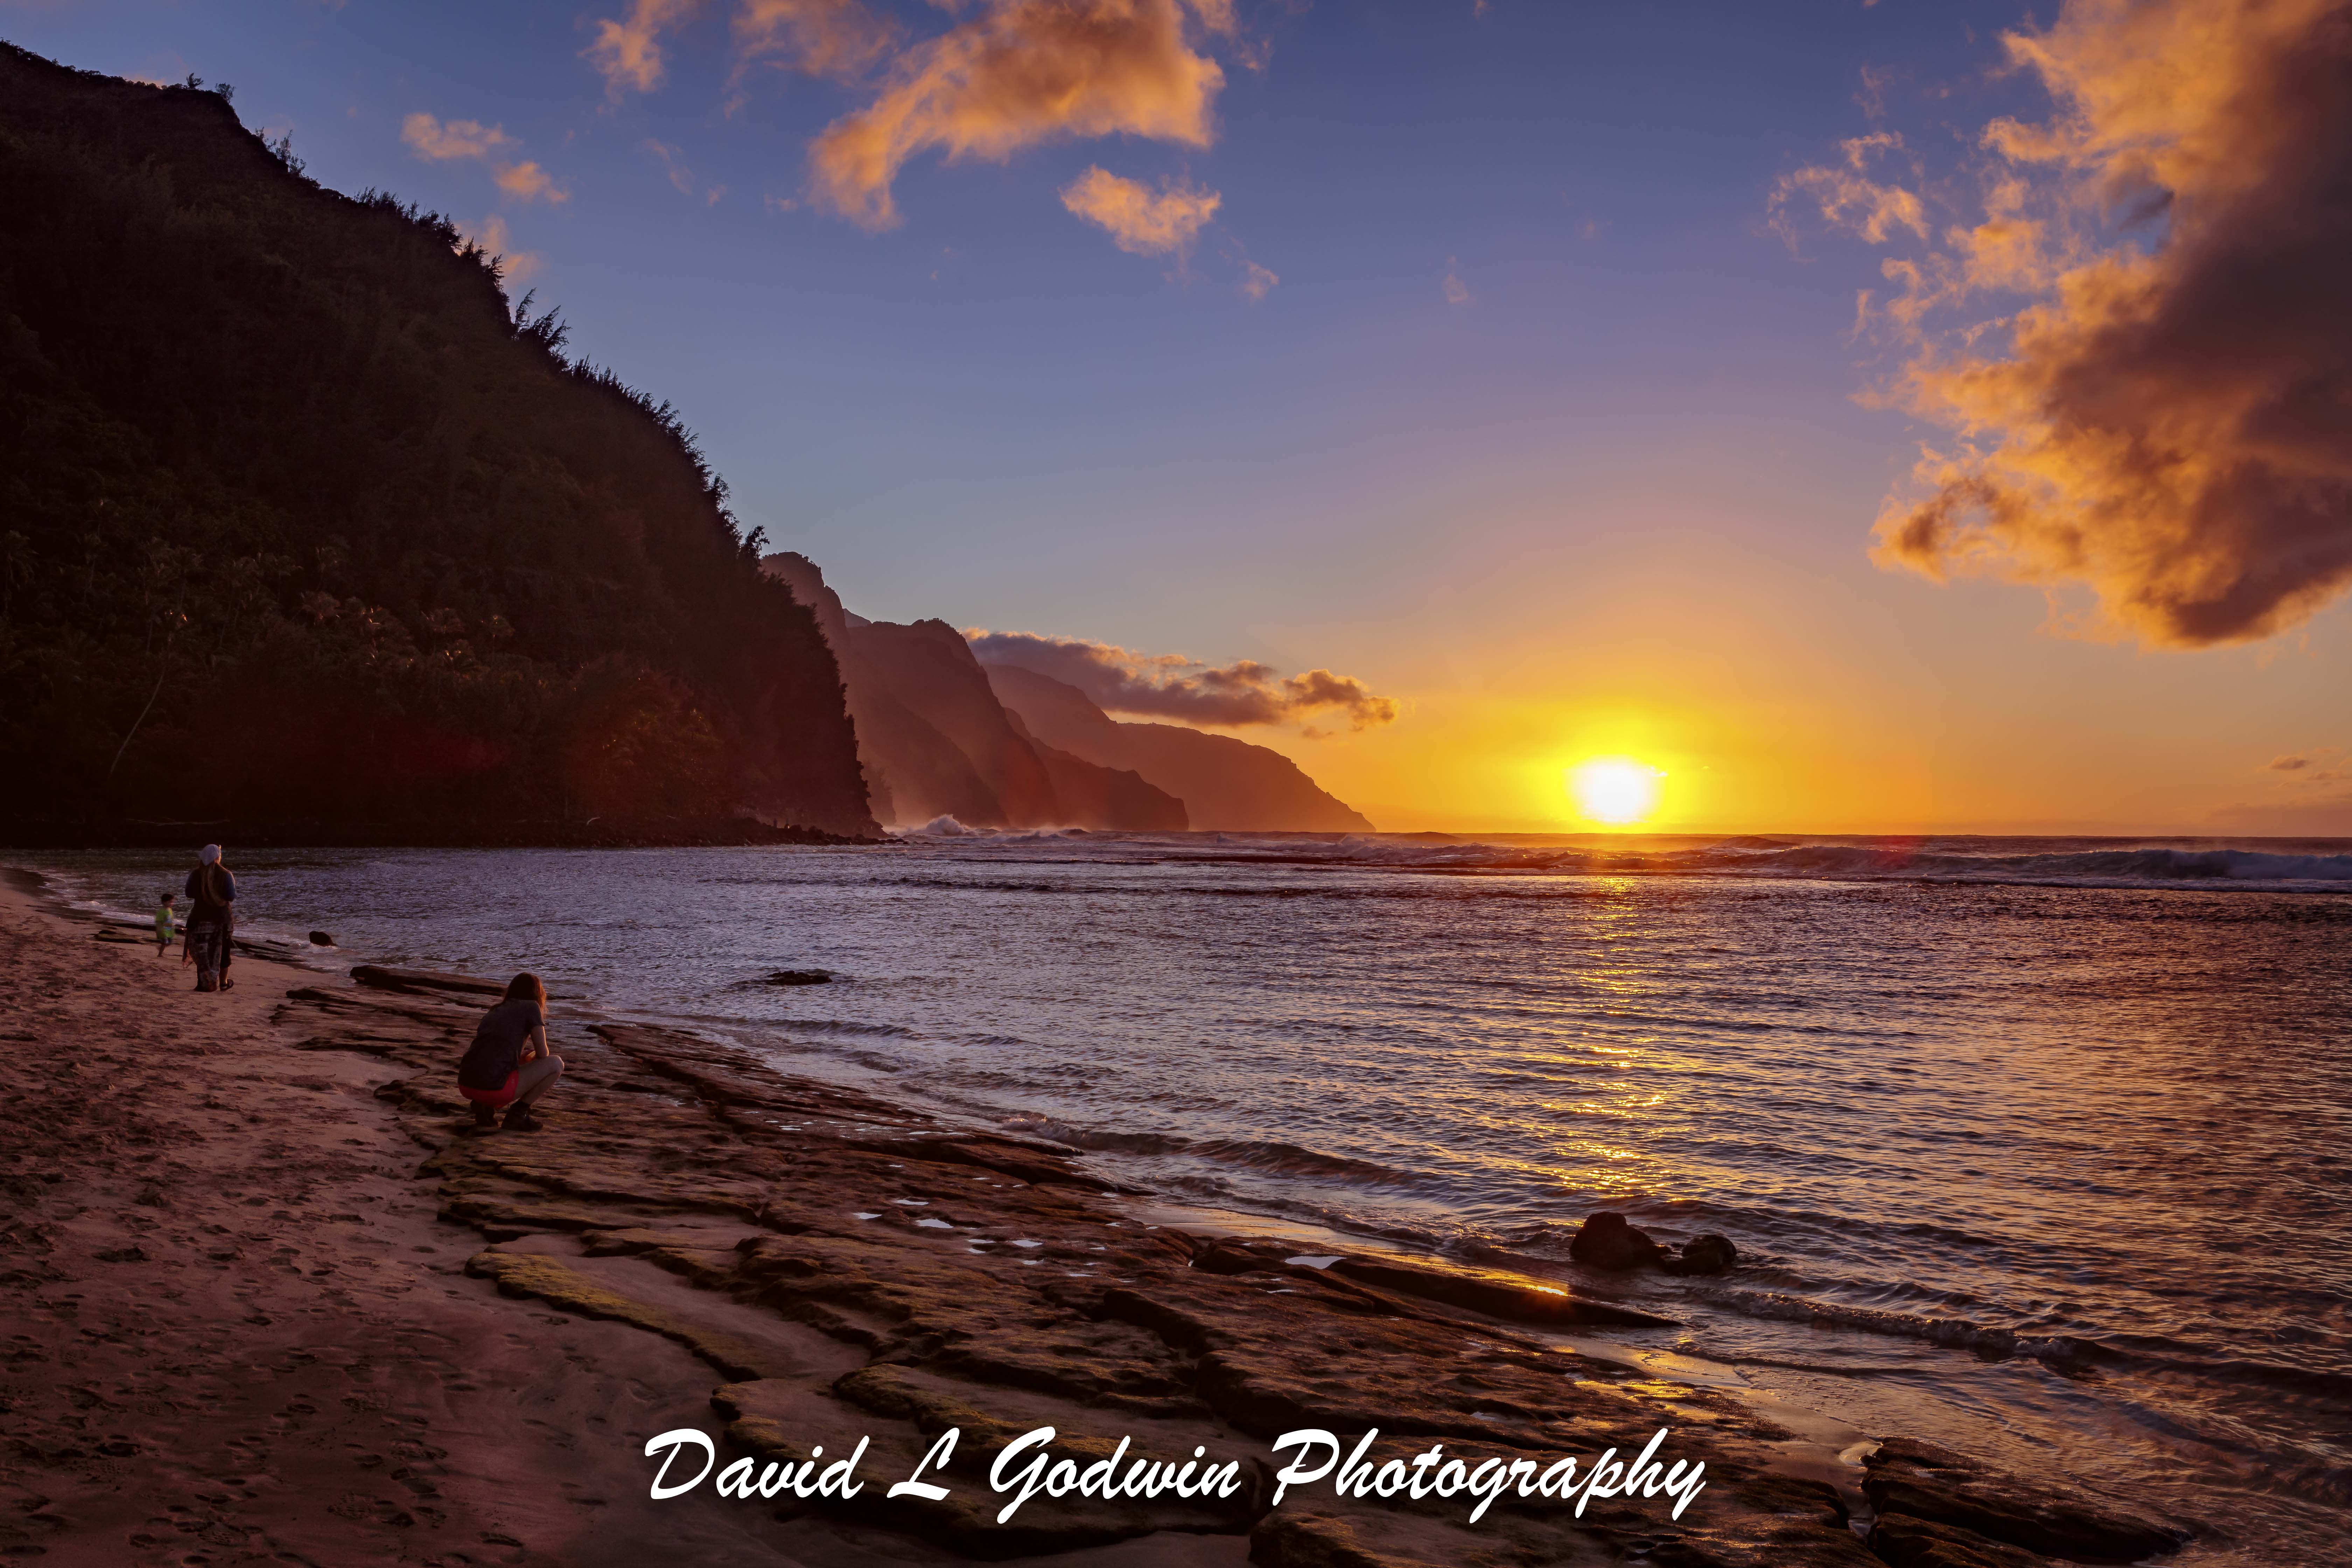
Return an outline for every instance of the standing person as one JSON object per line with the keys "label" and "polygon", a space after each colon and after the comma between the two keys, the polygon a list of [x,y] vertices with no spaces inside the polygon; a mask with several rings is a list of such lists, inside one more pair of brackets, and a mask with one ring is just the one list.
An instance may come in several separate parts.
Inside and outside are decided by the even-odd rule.
{"label": "standing person", "polygon": [[177,933],[174,895],[167,892],[163,895],[155,917],[154,926],[159,957],[163,954]]}
{"label": "standing person", "polygon": [[506,1131],[526,1131],[539,1129],[530,1105],[554,1085],[563,1070],[563,1061],[549,1047],[545,1025],[546,990],[535,973],[517,973],[505,989],[503,999],[484,1016],[457,1069],[458,1090],[475,1105],[475,1126],[487,1128],[495,1122],[497,1107],[510,1106],[503,1124]]}
{"label": "standing person", "polygon": [[188,946],[198,970],[195,989],[201,992],[224,991],[234,987],[228,973],[233,950],[234,912],[236,887],[234,876],[224,864],[221,846],[209,844],[200,851],[199,865],[188,876],[184,889],[192,901],[188,931]]}

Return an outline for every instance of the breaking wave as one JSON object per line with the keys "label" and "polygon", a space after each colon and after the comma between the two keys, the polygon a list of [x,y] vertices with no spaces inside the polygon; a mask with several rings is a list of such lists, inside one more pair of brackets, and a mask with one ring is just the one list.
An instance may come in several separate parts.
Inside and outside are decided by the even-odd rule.
{"label": "breaking wave", "polygon": [[1088,828],[1074,826],[1003,829],[967,826],[951,814],[941,814],[919,826],[887,828],[886,833],[893,839],[972,839],[996,844],[1027,844],[1086,838],[1092,836]]}
{"label": "breaking wave", "polygon": [[1041,1117],[1026,1116],[1007,1121],[1008,1130],[1092,1152],[1145,1156],[1181,1155],[1275,1173],[1363,1184],[1404,1184],[1421,1180],[1417,1175],[1376,1163],[1333,1154],[1279,1141],[1226,1138],[1193,1139],[1168,1133],[1120,1131],[1078,1128]]}
{"label": "breaking wave", "polygon": [[2024,1356],[2065,1366],[2110,1353],[2097,1342],[2072,1336],[2035,1337],[1956,1318],[1929,1318],[1885,1310],[1833,1303],[1779,1292],[1726,1289],[1696,1292],[1715,1307],[1754,1318],[1805,1323],[1925,1342],[1998,1358]]}
{"label": "breaking wave", "polygon": [[[1789,879],[1940,880],[2125,886],[2229,885],[2311,886],[2337,891],[2352,886],[2352,855],[2332,846],[2308,851],[2257,849],[2188,844],[2090,845],[2062,840],[2038,852],[1995,851],[1939,840],[1817,841],[1738,837],[1679,848],[1501,844],[1477,841],[1436,844],[1371,836],[1353,836],[1321,844],[1264,840],[1247,847],[1246,858],[1437,872],[1536,875],[1724,875]],[[1244,846],[1222,837],[1214,847],[1228,856]]]}

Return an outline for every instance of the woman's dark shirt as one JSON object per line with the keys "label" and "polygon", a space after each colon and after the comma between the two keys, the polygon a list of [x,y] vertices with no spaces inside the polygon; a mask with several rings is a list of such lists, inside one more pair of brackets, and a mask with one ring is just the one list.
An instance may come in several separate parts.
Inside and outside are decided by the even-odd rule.
{"label": "woman's dark shirt", "polygon": [[233,915],[233,905],[236,895],[235,878],[224,865],[198,866],[191,872],[184,886],[185,894],[192,901],[191,923],[226,923]]}
{"label": "woman's dark shirt", "polygon": [[483,1089],[500,1089],[520,1068],[521,1049],[535,1029],[544,1024],[542,1012],[537,1002],[519,999],[504,1001],[492,1008],[479,1022],[475,1038],[458,1066],[458,1082],[461,1087]]}

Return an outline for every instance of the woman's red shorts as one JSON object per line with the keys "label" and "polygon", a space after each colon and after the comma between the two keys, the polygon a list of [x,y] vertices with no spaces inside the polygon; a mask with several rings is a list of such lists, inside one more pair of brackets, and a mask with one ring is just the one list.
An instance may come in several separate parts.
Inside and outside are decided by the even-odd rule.
{"label": "woman's red shorts", "polygon": [[512,1100],[518,1091],[519,1072],[510,1073],[503,1087],[496,1089],[486,1089],[459,1086],[459,1093],[476,1103],[495,1107],[504,1105]]}

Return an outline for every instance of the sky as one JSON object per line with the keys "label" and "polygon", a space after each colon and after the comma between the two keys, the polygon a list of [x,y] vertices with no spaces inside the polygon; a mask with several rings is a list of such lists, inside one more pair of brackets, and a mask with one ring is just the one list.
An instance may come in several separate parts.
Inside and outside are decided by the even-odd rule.
{"label": "sky", "polygon": [[150,79],[232,82],[237,112],[339,191],[382,187],[445,213],[508,258],[510,290],[562,309],[573,351],[678,406],[729,485],[741,522],[815,560],[854,611],[1014,637],[1102,665],[1140,717],[1192,718],[1273,746],[1389,830],[1538,831],[1589,827],[1566,775],[1594,757],[1631,758],[1657,781],[1653,828],[1691,831],[2351,834],[2351,410],[2345,222],[2304,223],[2351,148],[2341,10],[2318,0],[2089,0],[2038,9],[1967,0],[1653,5],[1489,0],[581,0],[576,5],[0,0],[0,37],[70,65]]}

